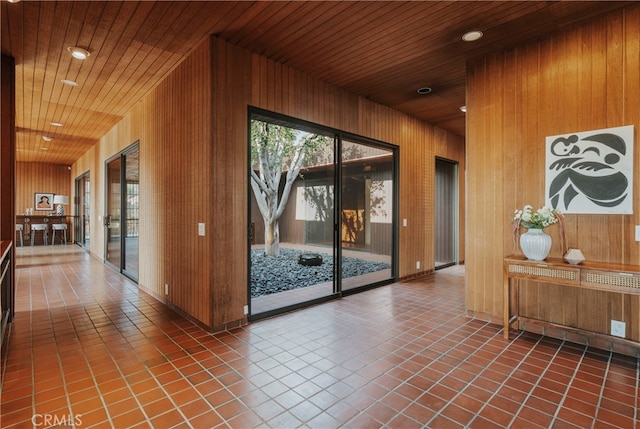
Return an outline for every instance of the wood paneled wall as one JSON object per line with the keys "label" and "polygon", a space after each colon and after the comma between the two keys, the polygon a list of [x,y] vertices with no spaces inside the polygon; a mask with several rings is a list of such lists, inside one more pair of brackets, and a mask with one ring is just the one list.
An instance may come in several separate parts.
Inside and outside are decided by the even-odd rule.
{"label": "wood paneled wall", "polygon": [[[464,172],[464,142],[462,138],[409,117],[393,110],[345,92],[339,89],[315,80],[311,77],[254,54],[253,59],[253,82],[252,105],[396,145],[400,147],[400,219],[407,218],[409,226],[400,229],[400,244],[399,277],[405,277],[434,270],[434,201],[435,157],[439,156],[459,161]],[[420,261],[422,268],[416,269],[416,261]]]}
{"label": "wood paneled wall", "polygon": [[[1,115],[0,132],[0,190],[1,194],[0,203],[0,241],[15,241],[15,194],[16,190],[15,173],[15,154],[16,148],[15,125],[15,59],[2,54],[1,58],[2,66],[0,70],[0,111]],[[15,270],[12,263],[11,284],[13,285],[13,274]]]}
{"label": "wood paneled wall", "polygon": [[[190,56],[150,93],[141,100],[122,120],[73,166],[73,178],[89,171],[91,176],[91,254],[104,259],[104,235],[102,219],[105,213],[105,161],[139,140],[140,151],[140,183],[139,286],[159,299],[189,315],[206,326],[211,326],[211,244],[214,240],[215,228],[210,221],[212,212],[211,187],[211,74],[210,51],[208,42],[196,48]],[[205,223],[206,237],[198,237],[198,223]],[[169,288],[169,294],[165,296],[165,283]]]}
{"label": "wood paneled wall", "polygon": [[[214,148],[220,143],[225,150],[216,151],[219,157],[214,156],[214,169],[223,168],[225,183],[240,197],[234,201],[236,214],[243,217],[229,218],[223,229],[233,235],[238,257],[246,253],[247,205],[247,140],[246,130],[248,105],[257,107],[393,144],[400,147],[400,218],[408,218],[408,227],[400,229],[400,247],[399,276],[404,277],[434,270],[434,199],[435,157],[440,156],[459,161],[464,172],[464,143],[462,138],[418,121],[391,109],[376,104],[319,81],[298,71],[258,55],[250,54],[214,38],[214,61],[215,85],[214,112],[224,111],[225,115],[215,115]],[[223,258],[215,258],[221,265],[213,274],[224,268],[225,274],[221,279],[224,283],[231,281],[237,286],[229,291],[228,301],[241,295],[246,300],[247,268],[239,263],[232,273]],[[214,174],[214,184],[222,178],[219,174]],[[416,270],[416,261],[421,261],[422,269]],[[238,103],[229,109],[229,100]]]}
{"label": "wood paneled wall", "polygon": [[[216,331],[244,319],[243,307],[248,304],[248,120],[248,106],[255,106],[400,146],[400,218],[408,218],[408,226],[400,230],[400,276],[405,277],[433,270],[434,186],[436,156],[458,161],[464,174],[464,140],[459,137],[319,81],[298,71],[236,47],[213,37],[194,50],[192,54],[73,167],[73,178],[90,170],[92,183],[92,253],[102,255],[103,242],[101,224],[96,218],[104,211],[104,161],[136,140],[140,141],[141,220],[140,225],[140,286],[163,300],[165,283],[171,287],[167,302]],[[197,222],[206,222],[206,237],[197,237]],[[418,259],[423,267],[419,271],[415,267]]]}
{"label": "wood paneled wall", "polygon": [[[68,165],[41,163],[17,162],[16,167],[16,214],[24,214],[27,208],[33,208],[33,214],[46,214],[51,213],[46,211],[35,211],[34,193],[49,193],[72,196],[72,185],[71,172]],[[64,207],[66,215],[72,215],[74,208],[73,200],[70,196],[69,203]]]}
{"label": "wood paneled wall", "polygon": [[[632,6],[586,25],[484,59],[468,66],[467,179],[467,307],[473,311],[498,316],[502,310],[502,260],[513,251],[510,221],[515,209],[527,204],[538,206],[544,205],[545,136],[627,125],[635,125],[636,150],[640,122],[640,6]],[[599,333],[609,333],[609,319],[626,321],[628,338],[640,342],[640,298],[533,283],[522,298],[521,315],[556,322]],[[566,215],[568,246],[580,248],[588,260],[616,263],[640,264],[640,246],[634,239],[634,226],[640,224],[640,208],[638,194],[640,187],[640,151],[634,150],[634,215]],[[562,257],[557,227],[549,227],[554,239],[551,256]]]}

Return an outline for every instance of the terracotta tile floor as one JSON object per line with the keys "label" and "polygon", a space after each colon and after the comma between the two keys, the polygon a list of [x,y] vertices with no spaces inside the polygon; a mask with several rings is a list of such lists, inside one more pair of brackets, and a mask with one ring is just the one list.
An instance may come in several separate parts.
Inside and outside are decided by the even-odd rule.
{"label": "terracotta tile floor", "polygon": [[394,284],[215,335],[206,332],[139,291],[133,284],[94,259],[79,254],[73,262],[25,264],[17,270],[17,312],[9,340],[4,342],[0,427],[8,428],[63,426],[81,428],[180,428],[249,427],[366,428],[462,427],[477,428],[639,428],[639,363],[637,359],[529,334],[514,334],[511,341],[502,340],[501,327],[465,317],[463,273],[459,267],[440,271],[423,279]]}

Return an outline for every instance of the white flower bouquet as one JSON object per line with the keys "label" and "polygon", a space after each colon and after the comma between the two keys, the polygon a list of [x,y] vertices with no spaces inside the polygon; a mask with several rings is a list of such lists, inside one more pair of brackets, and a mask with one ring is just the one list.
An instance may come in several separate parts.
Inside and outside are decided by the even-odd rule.
{"label": "white flower bouquet", "polygon": [[528,229],[543,229],[553,224],[559,223],[562,249],[563,255],[566,248],[566,241],[564,227],[564,217],[559,210],[543,206],[535,211],[531,205],[526,205],[521,209],[516,209],[512,218],[514,250],[518,248],[520,233],[520,226],[524,227]]}

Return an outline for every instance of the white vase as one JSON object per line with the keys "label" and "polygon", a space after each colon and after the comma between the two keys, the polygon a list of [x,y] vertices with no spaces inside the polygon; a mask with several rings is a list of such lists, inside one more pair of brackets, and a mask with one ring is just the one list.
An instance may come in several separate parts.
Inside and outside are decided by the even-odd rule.
{"label": "white vase", "polygon": [[552,243],[551,236],[543,231],[542,229],[531,228],[525,233],[520,236],[520,246],[524,255],[530,260],[541,261],[547,257],[550,251]]}

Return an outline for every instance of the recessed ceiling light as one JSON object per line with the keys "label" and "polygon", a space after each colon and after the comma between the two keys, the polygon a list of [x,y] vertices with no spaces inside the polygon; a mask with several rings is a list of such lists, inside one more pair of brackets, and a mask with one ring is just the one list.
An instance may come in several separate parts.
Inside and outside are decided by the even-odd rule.
{"label": "recessed ceiling light", "polygon": [[417,90],[417,93],[423,95],[428,94],[432,92],[432,89],[429,87],[422,87]]}
{"label": "recessed ceiling light", "polygon": [[78,83],[72,80],[64,79],[62,79],[61,82],[65,85],[75,87],[79,85]]}
{"label": "recessed ceiling light", "polygon": [[20,2],[20,0],[6,0],[10,3],[16,3]]}
{"label": "recessed ceiling light", "polygon": [[47,147],[41,147],[40,150],[45,151],[49,150],[48,149]]}
{"label": "recessed ceiling light", "polygon": [[467,112],[467,108],[466,105],[462,105],[464,106],[460,106],[460,108],[459,108],[461,112],[465,113]]}
{"label": "recessed ceiling light", "polygon": [[44,135],[43,134],[42,139],[45,141],[49,142],[53,140],[53,138],[49,136]]}
{"label": "recessed ceiling light", "polygon": [[466,33],[462,36],[462,40],[468,42],[474,41],[478,40],[483,37],[483,32],[478,30],[474,30]]}
{"label": "recessed ceiling light", "polygon": [[73,57],[82,60],[86,59],[90,54],[90,52],[85,49],[78,47],[68,47],[67,49],[71,54]]}
{"label": "recessed ceiling light", "polygon": [[63,125],[62,123],[58,122],[51,122],[50,125],[57,127],[62,127]]}

